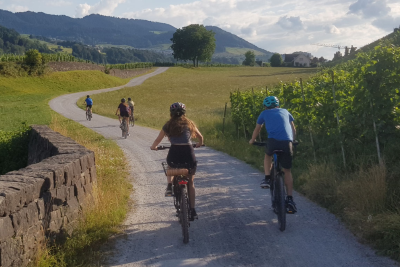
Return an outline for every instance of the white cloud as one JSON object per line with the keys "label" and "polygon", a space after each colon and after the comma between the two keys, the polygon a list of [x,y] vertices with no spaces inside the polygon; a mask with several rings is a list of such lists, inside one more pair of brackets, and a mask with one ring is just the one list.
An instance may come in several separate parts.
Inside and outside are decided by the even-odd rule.
{"label": "white cloud", "polygon": [[339,34],[341,33],[339,29],[334,25],[330,25],[325,27],[325,32],[329,34]]}
{"label": "white cloud", "polygon": [[29,8],[27,6],[15,5],[14,4],[9,6],[6,8],[10,11],[15,12],[24,12],[29,10]]}
{"label": "white cloud", "polygon": [[82,4],[79,4],[76,9],[76,17],[80,18],[91,14],[99,14],[109,16],[113,15],[114,11],[118,6],[120,4],[125,2],[127,0],[101,0],[101,1],[93,5],[92,6],[86,3]]}
{"label": "white cloud", "polygon": [[303,24],[300,18],[301,17],[292,17],[282,16],[284,17],[280,17],[277,23],[281,28],[288,30],[299,30],[303,29]]}
{"label": "white cloud", "polygon": [[53,1],[49,1],[48,4],[48,5],[57,7],[66,6],[71,6],[73,3],[69,1],[59,0],[51,0]]}

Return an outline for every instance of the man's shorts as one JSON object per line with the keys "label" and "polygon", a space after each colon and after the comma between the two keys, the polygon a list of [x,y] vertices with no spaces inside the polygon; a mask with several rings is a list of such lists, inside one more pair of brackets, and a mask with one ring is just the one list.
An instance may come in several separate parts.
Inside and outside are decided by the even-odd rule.
{"label": "man's shorts", "polygon": [[270,156],[272,156],[274,150],[282,150],[284,154],[278,155],[279,162],[283,169],[291,169],[292,165],[292,158],[293,154],[292,145],[292,141],[288,140],[278,140],[271,138],[269,138],[267,142],[267,147],[266,145],[265,153]]}
{"label": "man's shorts", "polygon": [[92,108],[92,105],[87,105],[88,108]]}

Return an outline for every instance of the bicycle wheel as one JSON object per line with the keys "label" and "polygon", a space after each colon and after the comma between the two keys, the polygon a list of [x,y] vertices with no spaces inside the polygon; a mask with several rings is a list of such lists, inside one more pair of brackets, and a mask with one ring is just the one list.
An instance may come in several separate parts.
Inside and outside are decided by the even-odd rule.
{"label": "bicycle wheel", "polygon": [[275,178],[275,188],[274,192],[275,196],[275,204],[278,217],[278,219],[279,227],[280,231],[284,231],[286,227],[286,208],[285,195],[285,191],[283,179],[282,174],[277,174]]}
{"label": "bicycle wheel", "polygon": [[89,109],[89,114],[88,115],[89,119],[87,120],[91,121],[92,115],[91,109],[90,111]]}
{"label": "bicycle wheel", "polygon": [[132,114],[129,119],[129,122],[131,126],[134,126],[134,117]]}
{"label": "bicycle wheel", "polygon": [[270,173],[271,177],[270,189],[271,201],[271,205],[275,213],[278,213],[276,212],[275,201],[275,195],[274,191],[275,185],[275,173],[274,168],[272,168]]}
{"label": "bicycle wheel", "polygon": [[86,119],[89,120],[89,115],[87,110],[86,113]]}
{"label": "bicycle wheel", "polygon": [[183,237],[183,243],[187,244],[189,241],[189,223],[188,204],[188,199],[186,187],[182,187],[181,204],[181,209],[180,216],[182,229]]}

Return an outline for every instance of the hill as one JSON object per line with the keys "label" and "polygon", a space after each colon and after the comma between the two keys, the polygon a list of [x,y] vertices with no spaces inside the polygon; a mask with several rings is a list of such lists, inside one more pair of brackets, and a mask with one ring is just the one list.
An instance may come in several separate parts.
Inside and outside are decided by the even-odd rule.
{"label": "hill", "polygon": [[[83,18],[73,18],[62,15],[51,15],[43,13],[28,12],[14,13],[0,9],[0,25],[13,29],[21,33],[58,39],[79,42],[90,45],[112,44],[118,46],[130,46],[136,48],[142,48],[158,50],[165,50],[171,44],[170,40],[176,28],[168,24],[144,20],[119,18],[100,15],[90,15]],[[224,56],[238,56],[233,53],[228,52],[230,48],[243,48],[257,51],[264,55],[269,56],[273,54],[258,47],[235,35],[214,26],[207,26],[206,28],[215,32],[216,42],[216,53],[224,53]]]}
{"label": "hill", "polygon": [[34,41],[22,36],[14,30],[10,29],[0,26],[0,54],[22,54],[26,51],[30,49],[36,49],[40,51],[40,52],[49,53],[51,52],[49,48],[45,45],[36,40]]}
{"label": "hill", "polygon": [[393,32],[383,37],[364,46],[360,48],[352,55],[347,56],[339,59],[333,60],[324,64],[324,65],[328,67],[335,66],[341,63],[347,62],[347,61],[355,59],[358,53],[363,52],[368,52],[373,50],[376,46],[381,45],[393,45],[400,46],[400,29],[395,27],[394,32]]}

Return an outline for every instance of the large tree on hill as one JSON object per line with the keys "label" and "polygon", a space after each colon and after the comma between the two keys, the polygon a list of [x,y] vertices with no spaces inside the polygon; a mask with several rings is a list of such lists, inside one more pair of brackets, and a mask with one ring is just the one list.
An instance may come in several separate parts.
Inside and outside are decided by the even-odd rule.
{"label": "large tree on hill", "polygon": [[282,65],[282,58],[280,54],[278,53],[276,53],[271,56],[270,61],[272,67],[278,67]]}
{"label": "large tree on hill", "polygon": [[245,53],[245,59],[242,64],[248,66],[254,66],[255,64],[255,53],[252,51],[250,50]]}
{"label": "large tree on hill", "polygon": [[171,49],[172,47],[174,58],[178,60],[192,60],[194,65],[194,66],[198,65],[198,61],[210,61],[216,47],[214,33],[213,31],[208,31],[203,25],[193,24],[176,30],[176,32],[173,35]]}

